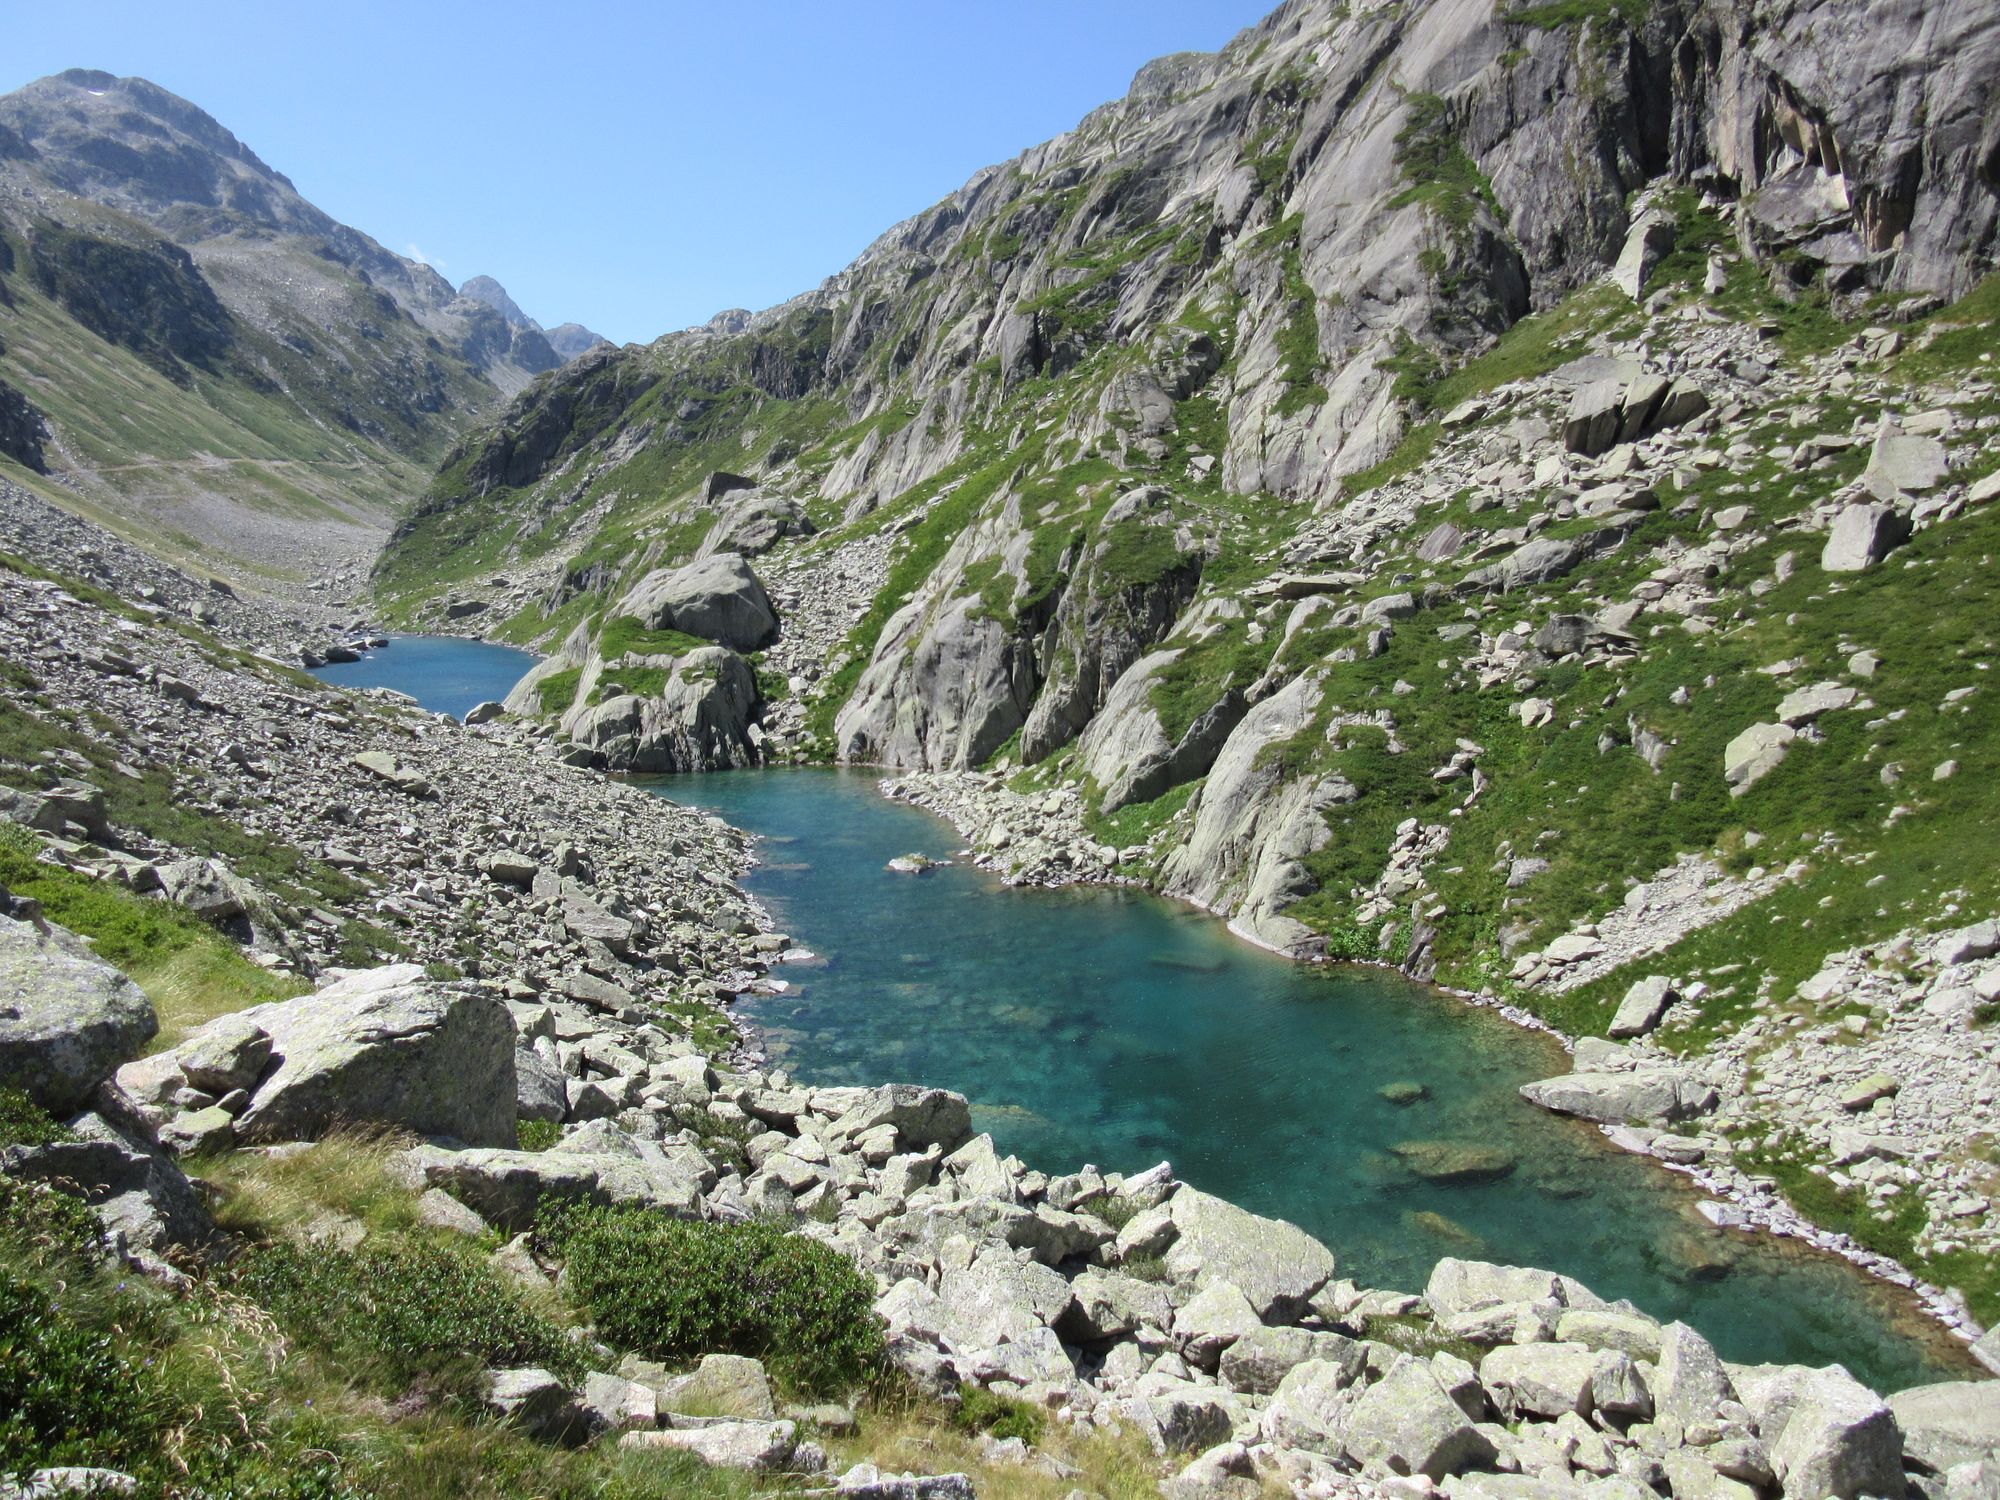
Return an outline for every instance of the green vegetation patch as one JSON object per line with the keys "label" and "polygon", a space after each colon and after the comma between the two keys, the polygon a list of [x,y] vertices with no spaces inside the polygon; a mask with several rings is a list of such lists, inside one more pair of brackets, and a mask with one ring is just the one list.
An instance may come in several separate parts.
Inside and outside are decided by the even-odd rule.
{"label": "green vegetation patch", "polygon": [[40,902],[49,919],[91,940],[98,955],[128,973],[152,999],[162,1022],[157,1045],[170,1045],[188,1031],[216,1015],[300,993],[306,986],[300,981],[272,973],[248,961],[234,943],[189,911],[163,900],[140,896],[121,886],[36,860],[41,841],[20,828],[0,825],[0,886]]}
{"label": "green vegetation patch", "polygon": [[543,716],[555,716],[566,712],[574,702],[584,671],[578,667],[555,672],[544,678],[536,686],[538,702]]}
{"label": "green vegetation patch", "polygon": [[233,1288],[270,1311],[291,1337],[338,1356],[349,1368],[369,1372],[380,1389],[396,1394],[422,1375],[470,1391],[470,1382],[483,1368],[538,1366],[573,1380],[582,1375],[585,1355],[556,1322],[530,1308],[513,1289],[479,1262],[439,1246],[413,1242],[348,1251],[329,1246],[270,1245],[250,1253],[232,1274]]}
{"label": "green vegetation patch", "polygon": [[780,1379],[805,1392],[843,1394],[874,1379],[882,1368],[884,1344],[871,1281],[842,1253],[769,1221],[725,1224],[680,1220],[655,1210],[560,1207],[544,1211],[536,1227],[537,1241],[565,1264],[563,1286],[609,1340],[650,1357],[677,1362],[720,1351],[763,1359]]}
{"label": "green vegetation patch", "polygon": [[713,644],[696,636],[672,629],[648,630],[636,616],[618,615],[606,622],[596,641],[596,649],[606,662],[615,662],[625,657],[680,657]]}

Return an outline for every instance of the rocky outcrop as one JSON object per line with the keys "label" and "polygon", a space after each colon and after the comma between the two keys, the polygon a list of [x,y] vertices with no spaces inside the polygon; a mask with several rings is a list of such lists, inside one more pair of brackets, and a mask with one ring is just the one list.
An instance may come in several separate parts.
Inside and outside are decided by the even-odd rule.
{"label": "rocky outcrop", "polygon": [[1307,730],[1320,703],[1320,688],[1311,677],[1301,677],[1249,710],[1225,742],[1194,803],[1194,825],[1185,842],[1172,851],[1161,870],[1163,889],[1229,917],[1232,929],[1266,946],[1288,951],[1311,944],[1313,936],[1300,922],[1282,915],[1283,908],[1314,887],[1301,861],[1323,845],[1329,835],[1320,810],[1353,797],[1353,788],[1339,775],[1292,779],[1268,751]]}
{"label": "rocky outcrop", "polygon": [[[563,734],[595,763],[612,770],[663,773],[744,767],[758,763],[758,738],[754,727],[762,701],[755,675],[740,655],[717,646],[669,658],[639,658],[641,670],[665,673],[663,685],[644,694],[620,693],[572,708],[561,720]],[[590,692],[590,673],[583,691]]]}
{"label": "rocky outcrop", "polygon": [[[1038,674],[1043,681],[1021,733],[1020,758],[1029,765],[1043,760],[1081,733],[1103,709],[1126,672],[1171,631],[1198,588],[1205,549],[1175,515],[1170,491],[1149,485],[1122,494],[1103,517],[1094,536],[1056,564],[1064,582],[1054,617],[1038,642]],[[1129,800],[1150,800],[1142,793]]]}

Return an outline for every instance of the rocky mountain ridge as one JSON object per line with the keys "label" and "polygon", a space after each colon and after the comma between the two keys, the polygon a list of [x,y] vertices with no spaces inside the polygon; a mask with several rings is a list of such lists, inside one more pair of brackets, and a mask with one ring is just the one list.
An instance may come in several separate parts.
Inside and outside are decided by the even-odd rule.
{"label": "rocky mountain ridge", "polygon": [[75,69],[0,97],[0,274],[10,278],[0,302],[0,407],[12,412],[0,451],[23,466],[22,481],[121,525],[156,549],[233,561],[259,576],[369,554],[392,509],[464,426],[563,361],[530,320],[509,318],[323,212],[200,108],[146,81]]}

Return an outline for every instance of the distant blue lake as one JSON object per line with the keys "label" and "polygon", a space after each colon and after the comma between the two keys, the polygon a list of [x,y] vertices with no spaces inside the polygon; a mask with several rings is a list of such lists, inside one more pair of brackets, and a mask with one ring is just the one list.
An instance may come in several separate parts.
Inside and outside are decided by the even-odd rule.
{"label": "distant blue lake", "polygon": [[313,674],[328,682],[350,687],[384,687],[411,695],[428,709],[461,718],[479,702],[504,699],[515,683],[540,660],[535,655],[514,648],[481,641],[414,635],[390,636],[391,645],[365,653],[359,662],[330,664],[314,670]]}
{"label": "distant blue lake", "polygon": [[[1690,1321],[1731,1360],[1841,1363],[1881,1390],[1969,1374],[1969,1356],[1899,1293],[1838,1259],[1790,1242],[1715,1229],[1697,1213],[1698,1192],[1657,1165],[1611,1148],[1595,1129],[1527,1106],[1517,1086],[1566,1066],[1561,1048],[1490,1013],[1382,971],[1301,966],[1240,943],[1215,918],[1127,888],[1013,889],[963,863],[913,877],[883,868],[898,853],[951,857],[961,840],[928,813],[880,797],[875,772],[784,769],[656,779],[642,785],[762,835],[760,864],[745,884],[818,960],[774,970],[794,988],[750,1005],[776,1062],[814,1084],[917,1082],[963,1091],[1001,1148],[1052,1174],[1093,1162],[1106,1170],[1137,1171],[1165,1158],[1193,1184],[1307,1227],[1337,1253],[1342,1273],[1365,1284],[1420,1291],[1437,1259],[1451,1255],[1558,1269],[1656,1316]],[[501,696],[533,658],[476,642],[404,638],[364,662],[322,671],[331,680],[396,687],[436,710],[459,713],[484,698]],[[1418,1141],[1498,1148],[1515,1163],[1503,1178],[1452,1185],[1423,1179],[1394,1148]],[[1380,1092],[1388,1083],[1420,1084],[1424,1097],[1399,1106]]]}

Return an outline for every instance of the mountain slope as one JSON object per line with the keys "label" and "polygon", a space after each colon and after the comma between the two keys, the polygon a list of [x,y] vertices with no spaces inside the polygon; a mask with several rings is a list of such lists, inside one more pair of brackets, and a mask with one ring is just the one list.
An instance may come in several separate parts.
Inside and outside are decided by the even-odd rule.
{"label": "mountain slope", "polygon": [[0,376],[47,419],[40,477],[14,476],[182,558],[230,559],[272,576],[291,576],[372,551],[393,513],[468,420],[560,361],[537,332],[520,333],[484,304],[317,209],[229,132],[194,106],[147,82],[76,69],[0,97],[0,285]]}

